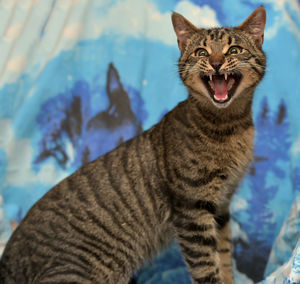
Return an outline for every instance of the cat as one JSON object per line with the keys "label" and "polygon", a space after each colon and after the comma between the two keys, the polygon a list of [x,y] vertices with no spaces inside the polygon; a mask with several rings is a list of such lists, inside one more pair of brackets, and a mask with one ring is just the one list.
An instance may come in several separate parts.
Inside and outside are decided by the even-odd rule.
{"label": "cat", "polygon": [[232,267],[229,215],[229,203],[252,158],[254,129],[251,110],[254,90],[265,74],[266,59],[262,47],[266,17],[265,8],[259,7],[241,24],[232,28],[220,28],[204,29],[196,27],[177,12],[172,14],[172,21],[181,54],[178,65],[180,76],[189,93],[188,99],[180,103],[157,124],[142,134],[128,141],[109,153],[84,166],[52,189],[34,205],[8,241],[1,260],[0,269],[0,283],[128,283],[132,274],[145,262],[167,246],[176,237],[194,283],[234,283]]}

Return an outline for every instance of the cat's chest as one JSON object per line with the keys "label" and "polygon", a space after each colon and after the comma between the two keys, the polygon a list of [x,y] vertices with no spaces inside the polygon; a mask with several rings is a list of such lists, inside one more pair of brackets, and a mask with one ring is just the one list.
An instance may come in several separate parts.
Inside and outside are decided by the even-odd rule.
{"label": "cat's chest", "polygon": [[242,136],[237,136],[232,138],[232,140],[225,144],[220,146],[217,155],[215,155],[212,161],[212,167],[220,169],[220,177],[222,185],[229,189],[236,187],[245,174],[250,163],[253,157],[253,136],[251,131],[248,136],[247,133]]}
{"label": "cat's chest", "polygon": [[213,143],[202,146],[202,151],[199,151],[198,160],[200,161],[199,168],[207,168],[207,174],[217,173],[215,181],[218,185],[226,188],[235,187],[240,181],[244,175],[253,157],[253,131],[249,130],[248,132],[243,133],[243,135],[239,135],[234,136],[229,140],[226,143],[218,144]]}

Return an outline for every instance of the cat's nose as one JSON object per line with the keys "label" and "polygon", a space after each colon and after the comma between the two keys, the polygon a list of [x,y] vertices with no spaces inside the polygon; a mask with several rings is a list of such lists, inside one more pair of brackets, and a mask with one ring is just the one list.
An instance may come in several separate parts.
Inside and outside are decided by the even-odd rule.
{"label": "cat's nose", "polygon": [[217,73],[223,64],[225,60],[224,55],[222,54],[214,54],[210,56],[209,61],[209,62],[214,69],[215,69]]}
{"label": "cat's nose", "polygon": [[219,70],[223,64],[224,63],[219,62],[215,62],[211,64],[213,68],[217,71],[219,71]]}

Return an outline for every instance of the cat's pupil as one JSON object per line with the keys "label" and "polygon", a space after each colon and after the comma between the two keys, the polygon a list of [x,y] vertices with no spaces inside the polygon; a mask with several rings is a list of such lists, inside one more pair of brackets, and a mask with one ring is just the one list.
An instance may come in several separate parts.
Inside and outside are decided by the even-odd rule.
{"label": "cat's pupil", "polygon": [[232,54],[237,54],[241,52],[242,50],[242,48],[241,48],[237,46],[238,47],[232,47],[228,50],[227,54],[231,55]]}
{"label": "cat's pupil", "polygon": [[197,50],[196,49],[195,55],[198,56],[207,56],[208,54],[208,53],[205,49],[201,48]]}

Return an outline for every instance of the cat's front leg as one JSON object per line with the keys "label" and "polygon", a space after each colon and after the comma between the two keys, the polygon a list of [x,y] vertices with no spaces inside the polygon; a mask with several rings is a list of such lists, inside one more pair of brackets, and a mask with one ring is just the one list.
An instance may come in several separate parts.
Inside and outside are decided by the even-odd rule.
{"label": "cat's front leg", "polygon": [[232,257],[232,250],[231,231],[229,219],[230,219],[229,213],[227,212],[215,218],[217,223],[218,235],[217,249],[219,253],[221,265],[221,272],[223,276],[224,282],[226,284],[234,284],[233,272]]}
{"label": "cat's front leg", "polygon": [[192,277],[195,284],[207,284],[211,283],[218,284],[224,283],[221,277],[220,270],[220,261],[217,249],[217,231],[213,214],[211,214],[206,211],[197,212],[197,218],[184,215],[178,218],[175,222],[176,235],[178,242]]}

